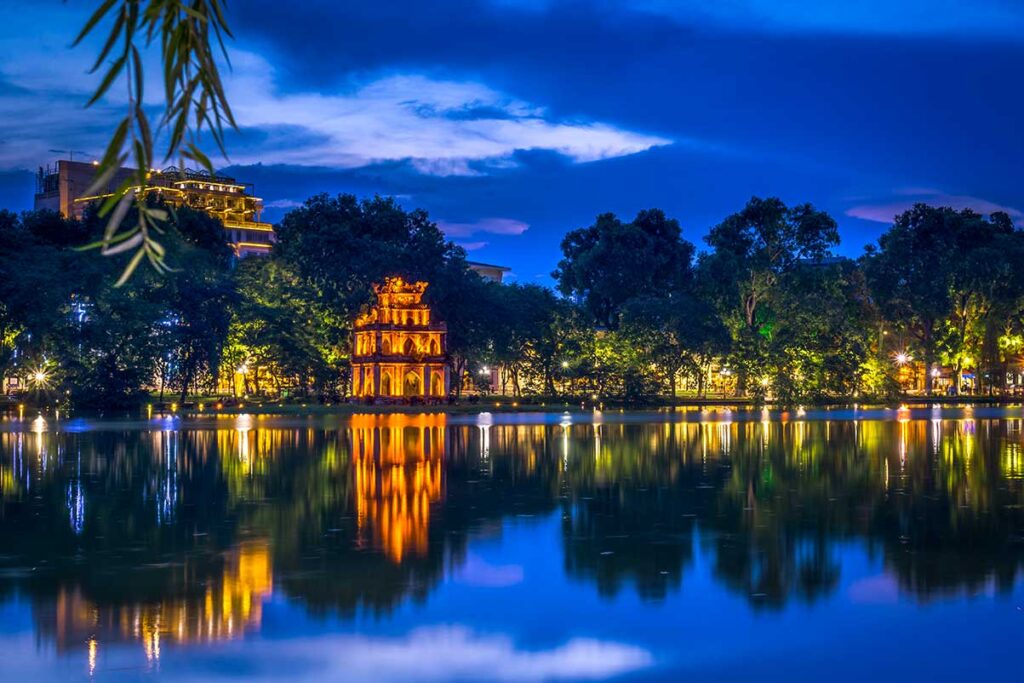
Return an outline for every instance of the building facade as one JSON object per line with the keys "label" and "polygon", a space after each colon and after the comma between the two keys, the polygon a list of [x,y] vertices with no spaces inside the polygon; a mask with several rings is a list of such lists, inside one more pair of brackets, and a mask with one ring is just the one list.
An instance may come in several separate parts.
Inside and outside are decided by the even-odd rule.
{"label": "building facade", "polygon": [[468,261],[467,266],[485,280],[497,283],[502,283],[504,275],[510,271],[510,268],[503,266],[482,263],[478,262]]}
{"label": "building facade", "polygon": [[[149,175],[148,191],[174,206],[188,206],[221,220],[238,257],[268,254],[275,239],[272,225],[260,221],[262,200],[254,195],[252,186],[223,175],[212,175],[203,170],[169,167],[163,170],[153,170]],[[93,183],[97,166],[93,163],[64,160],[59,160],[56,165],[38,169],[34,209],[47,209],[59,212],[69,218],[80,218],[89,204],[110,194],[135,172],[124,167],[114,174],[106,186],[93,191],[92,195],[85,195]]]}
{"label": "building facade", "polygon": [[352,393],[355,398],[382,400],[442,399],[448,395],[450,379],[446,356],[447,328],[445,323],[433,320],[430,307],[422,301],[428,282],[406,282],[402,277],[390,277],[382,284],[373,286],[377,300],[369,310],[357,317],[354,327],[352,366]]}

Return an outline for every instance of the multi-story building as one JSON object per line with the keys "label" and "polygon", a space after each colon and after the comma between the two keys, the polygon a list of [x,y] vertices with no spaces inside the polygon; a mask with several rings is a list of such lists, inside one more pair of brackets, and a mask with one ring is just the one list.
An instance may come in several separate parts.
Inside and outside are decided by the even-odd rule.
{"label": "multi-story building", "polygon": [[467,263],[468,267],[479,275],[484,279],[492,282],[501,283],[505,274],[511,270],[508,267],[469,261]]}
{"label": "multi-story building", "polygon": [[[274,241],[274,233],[272,224],[261,222],[262,200],[253,194],[253,186],[223,175],[212,175],[205,171],[173,167],[150,171],[147,192],[156,194],[172,205],[185,206],[202,211],[221,220],[237,255],[241,257],[268,253]],[[97,164],[60,159],[55,166],[40,167],[37,176],[37,188],[35,196],[35,208],[55,210],[70,218],[80,218],[90,203],[108,196],[135,172],[131,169],[124,168],[115,173],[106,186],[85,195],[94,181]]]}

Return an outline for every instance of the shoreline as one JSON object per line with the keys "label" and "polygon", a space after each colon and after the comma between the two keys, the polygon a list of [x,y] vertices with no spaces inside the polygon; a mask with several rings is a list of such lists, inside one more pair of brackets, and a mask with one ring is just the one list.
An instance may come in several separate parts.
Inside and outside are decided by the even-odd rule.
{"label": "shoreline", "polygon": [[1024,397],[970,396],[946,397],[905,396],[886,400],[859,400],[851,399],[802,404],[730,398],[712,398],[706,399],[684,398],[673,401],[634,403],[595,400],[523,401],[506,397],[489,397],[485,400],[430,404],[313,403],[244,402],[225,404],[212,400],[199,400],[181,405],[170,401],[145,403],[136,408],[124,408],[107,410],[55,408],[51,406],[37,407],[10,402],[0,403],[0,415],[4,420],[33,419],[37,416],[108,420],[145,419],[155,416],[205,417],[247,415],[291,417],[320,416],[441,414],[453,415],[510,414],[617,413],[705,412],[734,411],[744,413],[767,410],[775,413],[844,410],[911,410],[923,408],[1011,407],[1024,405]]}

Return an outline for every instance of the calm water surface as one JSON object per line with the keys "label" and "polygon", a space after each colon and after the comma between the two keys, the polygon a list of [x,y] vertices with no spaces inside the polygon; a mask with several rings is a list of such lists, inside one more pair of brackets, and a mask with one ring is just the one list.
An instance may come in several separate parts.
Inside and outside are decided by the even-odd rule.
{"label": "calm water surface", "polygon": [[510,416],[409,415],[300,418],[237,417],[114,423],[6,421],[0,425],[0,681],[139,680],[545,681],[549,680],[792,681],[1021,680],[1024,642],[1024,410],[969,409],[769,414],[729,412]]}

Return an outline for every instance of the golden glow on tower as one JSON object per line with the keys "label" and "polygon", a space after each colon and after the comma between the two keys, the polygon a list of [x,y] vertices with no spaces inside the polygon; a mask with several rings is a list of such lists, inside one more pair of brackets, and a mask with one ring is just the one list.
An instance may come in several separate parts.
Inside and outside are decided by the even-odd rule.
{"label": "golden glow on tower", "polygon": [[354,326],[352,373],[353,395],[357,397],[388,400],[439,399],[448,395],[449,377],[446,356],[447,327],[444,323],[433,320],[431,308],[422,301],[428,282],[406,282],[402,277],[388,277],[383,284],[374,285],[377,303],[356,318]]}

